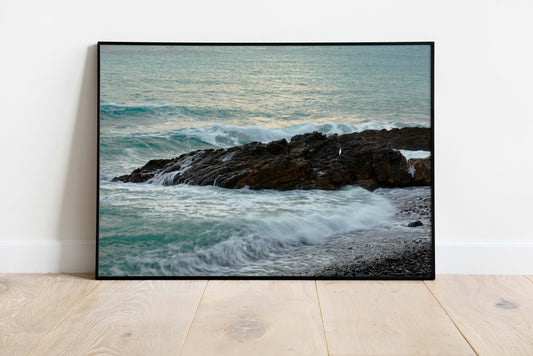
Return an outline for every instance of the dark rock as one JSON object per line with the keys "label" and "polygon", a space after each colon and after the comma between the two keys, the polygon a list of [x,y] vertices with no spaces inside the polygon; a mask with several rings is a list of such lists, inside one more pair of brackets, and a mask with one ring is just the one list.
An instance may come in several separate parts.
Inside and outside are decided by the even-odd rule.
{"label": "dark rock", "polygon": [[358,185],[370,190],[380,187],[398,187],[431,185],[431,159],[407,161],[397,149],[429,149],[430,130],[421,128],[405,128],[401,129],[375,131],[371,130],[353,134],[326,136],[317,132],[293,136],[289,143],[284,139],[266,144],[255,142],[245,145],[226,149],[193,151],[172,159],[151,160],[144,166],[135,170],[130,174],[114,178],[114,181],[131,182],[135,183],[147,182],[171,185],[186,183],[196,185],[214,185],[226,188],[274,189],[279,190],[304,189],[323,189],[332,190],[347,185]]}
{"label": "dark rock", "polygon": [[370,138],[377,142],[386,143],[390,143],[395,149],[414,150],[420,150],[431,151],[431,142],[430,129],[428,128],[406,127],[408,128],[385,130],[367,130],[357,134],[351,134],[363,138]]}
{"label": "dark rock", "polygon": [[412,222],[408,224],[408,227],[416,227],[421,226],[424,224],[419,220]]}

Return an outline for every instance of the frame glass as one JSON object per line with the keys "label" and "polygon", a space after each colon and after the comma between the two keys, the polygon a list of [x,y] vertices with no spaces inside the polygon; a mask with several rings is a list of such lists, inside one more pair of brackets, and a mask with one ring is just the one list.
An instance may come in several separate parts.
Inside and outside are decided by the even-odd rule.
{"label": "frame glass", "polygon": [[99,42],[98,47],[98,99],[99,127],[96,279],[232,279],[434,279],[435,270],[434,237],[434,42],[374,43],[147,43]]}

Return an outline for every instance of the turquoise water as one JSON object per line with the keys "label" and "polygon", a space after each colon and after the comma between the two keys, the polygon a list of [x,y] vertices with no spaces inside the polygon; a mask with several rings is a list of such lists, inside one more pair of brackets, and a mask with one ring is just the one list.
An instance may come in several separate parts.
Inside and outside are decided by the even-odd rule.
{"label": "turquoise water", "polygon": [[119,46],[103,45],[101,49],[100,118],[100,225],[99,275],[116,275],[296,275],[294,270],[275,263],[281,255],[305,245],[318,245],[332,236],[387,224],[395,210],[385,198],[358,188],[345,188],[335,192],[307,191],[288,192],[227,190],[216,187],[164,186],[153,184],[128,184],[109,182],[113,177],[127,173],[154,158],[169,158],[197,149],[229,147],[256,141],[267,142],[311,131],[340,134],[372,129],[430,125],[430,46]]}

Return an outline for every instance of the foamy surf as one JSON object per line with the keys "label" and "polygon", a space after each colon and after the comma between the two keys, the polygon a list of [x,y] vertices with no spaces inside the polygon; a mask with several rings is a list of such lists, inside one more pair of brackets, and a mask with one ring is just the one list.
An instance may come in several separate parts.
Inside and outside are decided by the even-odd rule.
{"label": "foamy surf", "polygon": [[[183,185],[170,187],[142,184],[106,184],[102,187],[106,192],[106,197],[101,203],[104,210],[121,211],[120,215],[126,219],[131,215],[131,222],[121,221],[121,226],[128,222],[129,230],[124,232],[124,246],[143,246],[147,235],[159,243],[150,248],[146,248],[142,255],[129,253],[125,260],[113,261],[113,255],[102,256],[102,261],[108,260],[121,275],[148,274],[198,275],[222,272],[225,268],[232,269],[283,254],[289,248],[323,243],[330,237],[344,233],[369,229],[387,222],[394,214],[394,208],[387,199],[357,187],[347,187],[337,191],[292,191],[288,192],[270,191],[230,190],[214,187],[200,187]],[[134,216],[164,222],[172,221],[174,229],[161,230],[156,234],[152,231],[145,231]],[[100,240],[105,245],[107,231],[115,233],[114,240],[117,244],[116,228],[103,221]],[[128,196],[135,196],[135,206],[123,200]],[[191,240],[190,232],[195,231],[195,238]],[[181,230],[177,227],[186,225],[187,229]]]}
{"label": "foamy surf", "polygon": [[407,124],[399,122],[370,122],[357,124],[347,123],[330,123],[316,124],[310,122],[281,128],[270,128],[258,126],[252,126],[244,127],[229,125],[216,124],[206,128],[188,128],[177,131],[190,137],[194,137],[206,143],[221,147],[228,147],[241,145],[256,141],[265,143],[277,140],[284,139],[288,140],[295,135],[308,133],[316,131],[326,135],[339,135],[365,131],[366,130],[376,130],[409,127],[424,127],[422,124],[414,123]]}
{"label": "foamy surf", "polygon": [[431,156],[431,152],[430,151],[418,150],[412,151],[414,150],[400,150],[400,151],[404,157],[408,160],[415,158],[427,158]]}

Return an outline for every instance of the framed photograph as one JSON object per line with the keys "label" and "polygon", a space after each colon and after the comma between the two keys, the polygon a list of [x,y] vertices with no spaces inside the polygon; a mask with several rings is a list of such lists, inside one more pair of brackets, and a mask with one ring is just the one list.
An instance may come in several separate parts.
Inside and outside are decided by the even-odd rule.
{"label": "framed photograph", "polygon": [[434,43],[141,43],[99,42],[98,47],[98,101],[99,127],[96,279],[433,279],[435,274],[434,231]]}

